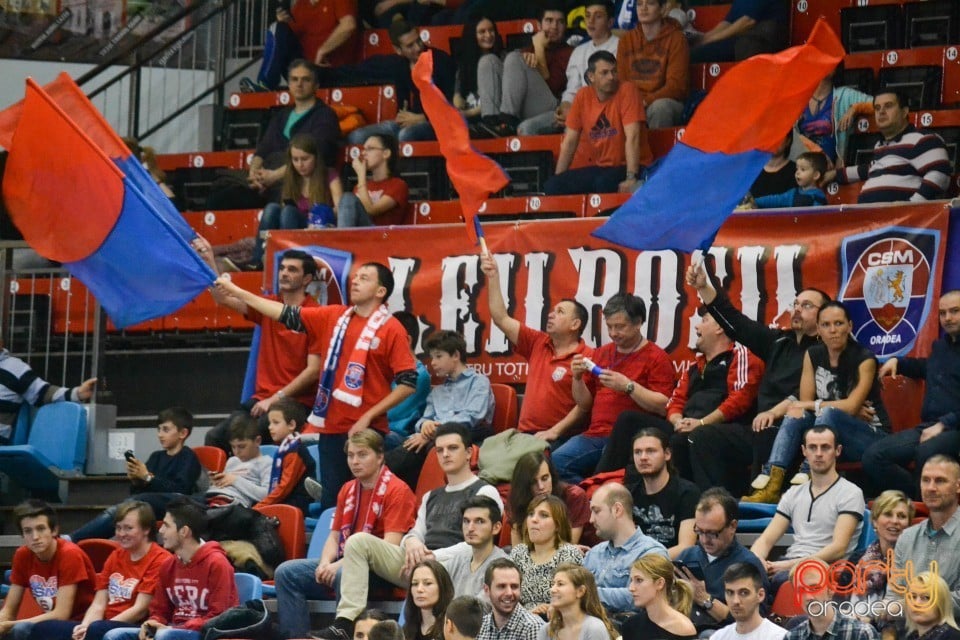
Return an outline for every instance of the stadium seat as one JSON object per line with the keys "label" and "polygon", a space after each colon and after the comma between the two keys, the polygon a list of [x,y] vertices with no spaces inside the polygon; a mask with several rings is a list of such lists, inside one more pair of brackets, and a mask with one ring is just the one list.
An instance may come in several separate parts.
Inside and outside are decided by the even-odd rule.
{"label": "stadium seat", "polygon": [[493,428],[495,433],[499,433],[510,428],[516,428],[518,423],[518,411],[516,390],[512,386],[498,383],[492,383],[491,386],[495,402],[495,412],[493,418]]}
{"label": "stadium seat", "polygon": [[899,91],[906,95],[911,112],[923,109],[936,109],[940,107],[943,70],[943,66],[931,65],[929,66],[907,66],[882,68],[879,72],[877,80],[878,92],[885,91]]}
{"label": "stadium seat", "polygon": [[227,459],[226,453],[220,448],[211,446],[196,446],[191,448],[197,456],[202,466],[208,471],[216,473],[222,472],[225,466]]}
{"label": "stadium seat", "polygon": [[841,39],[846,51],[852,53],[864,51],[900,49],[903,45],[902,8],[898,5],[841,7]]}
{"label": "stadium seat", "polygon": [[0,447],[0,467],[20,486],[45,499],[66,501],[67,479],[81,474],[86,459],[87,437],[87,413],[82,405],[71,402],[59,402],[42,406],[38,410],[25,445]]}
{"label": "stadium seat", "polygon": [[109,539],[89,538],[76,543],[88,556],[97,572],[101,571],[108,557],[115,551],[121,548],[120,544],[113,540]]}
{"label": "stadium seat", "polygon": [[32,407],[27,403],[23,403],[18,413],[16,421],[14,425],[14,429],[11,442],[12,445],[24,445],[28,443],[29,434],[32,421],[31,419]]}
{"label": "stadium seat", "polygon": [[262,599],[264,595],[263,584],[259,577],[252,574],[241,572],[235,572],[235,582],[238,594],[238,599],[241,604],[251,600]]}
{"label": "stadium seat", "polygon": [[272,444],[261,444],[260,449],[261,455],[268,455],[273,457],[278,449],[278,445]]}
{"label": "stadium seat", "polygon": [[[433,489],[444,486],[446,482],[445,474],[441,468],[436,455],[431,452],[427,457],[423,465],[417,484],[415,493],[418,505],[426,493]],[[471,460],[470,465],[473,470],[477,469],[479,454],[479,447],[476,445],[472,445]]]}
{"label": "stadium seat", "polygon": [[924,2],[908,2],[903,5],[905,20],[905,46],[913,48],[922,46],[945,45],[960,42],[960,5],[954,0],[928,0]]}
{"label": "stadium seat", "polygon": [[891,420],[891,429],[893,433],[911,429],[921,422],[920,416],[922,400],[924,391],[924,382],[900,375],[896,377],[884,376],[881,380],[881,398]]}
{"label": "stadium seat", "polygon": [[279,522],[278,530],[284,549],[285,555],[287,560],[300,558],[304,557],[306,545],[305,540],[305,532],[302,512],[298,508],[284,504],[273,504],[269,505],[257,505],[253,508],[266,516],[278,518]]}
{"label": "stadium seat", "polygon": [[802,609],[797,605],[795,589],[792,580],[787,580],[779,589],[771,608],[771,612],[786,618],[792,617],[803,613]]}
{"label": "stadium seat", "polygon": [[862,524],[861,532],[858,538],[857,546],[852,556],[861,556],[867,547],[874,542],[877,538],[876,532],[872,524],[871,517],[871,512],[869,508],[865,508]]}

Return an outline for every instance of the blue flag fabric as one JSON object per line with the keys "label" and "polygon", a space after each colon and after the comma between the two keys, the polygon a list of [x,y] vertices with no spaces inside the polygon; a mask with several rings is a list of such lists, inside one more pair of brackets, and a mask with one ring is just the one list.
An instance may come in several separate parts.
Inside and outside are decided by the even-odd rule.
{"label": "blue flag fabric", "polygon": [[11,108],[18,110],[3,185],[3,198],[12,218],[28,243],[43,256],[62,263],[72,275],[84,282],[119,329],[175,312],[213,283],[216,276],[189,243],[196,236],[149,175],[70,79],[63,76],[57,82],[73,85],[57,87],[57,102],[29,78],[24,102]]}

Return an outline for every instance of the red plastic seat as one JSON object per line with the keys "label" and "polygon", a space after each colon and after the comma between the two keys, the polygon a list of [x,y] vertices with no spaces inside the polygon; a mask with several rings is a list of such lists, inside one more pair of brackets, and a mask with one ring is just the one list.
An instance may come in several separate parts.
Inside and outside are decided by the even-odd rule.
{"label": "red plastic seat", "polygon": [[227,456],[223,450],[217,447],[207,446],[196,446],[191,448],[197,456],[201,464],[206,470],[217,473],[222,472],[225,467]]}
{"label": "red plastic seat", "polygon": [[[418,505],[425,494],[431,490],[444,486],[446,482],[445,474],[441,468],[435,452],[431,451],[428,455],[422,467],[415,493]],[[476,445],[472,445],[470,465],[472,469],[476,470],[478,466],[479,454],[479,447]]]}
{"label": "red plastic seat", "polygon": [[772,606],[772,612],[781,616],[790,617],[804,613],[802,609],[796,602],[796,593],[792,581],[787,581],[782,585],[778,591]]}
{"label": "red plastic seat", "polygon": [[274,504],[270,505],[258,505],[253,508],[265,516],[278,518],[280,524],[278,530],[287,560],[305,557],[306,545],[306,537],[303,513],[297,508],[287,504]]}
{"label": "red plastic seat", "polygon": [[105,539],[92,538],[79,541],[77,544],[87,555],[90,558],[95,570],[99,572],[102,570],[106,560],[114,551],[121,548],[119,543],[113,540]]}
{"label": "red plastic seat", "polygon": [[516,428],[518,424],[518,407],[516,390],[512,386],[498,383],[491,383],[491,389],[494,395],[495,405],[495,412],[493,418],[493,428],[495,433],[499,433],[510,428]]}

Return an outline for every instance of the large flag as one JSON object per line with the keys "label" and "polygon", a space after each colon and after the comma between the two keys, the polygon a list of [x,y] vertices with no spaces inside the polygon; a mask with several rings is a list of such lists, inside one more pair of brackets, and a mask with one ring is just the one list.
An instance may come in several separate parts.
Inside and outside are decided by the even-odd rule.
{"label": "large flag", "polygon": [[493,160],[477,151],[470,144],[468,127],[461,113],[450,104],[432,81],[433,63],[433,52],[428,50],[420,55],[412,71],[413,82],[419,90],[423,110],[434,130],[443,156],[446,162],[446,170],[459,196],[468,235],[475,244],[482,234],[477,217],[479,211],[490,195],[504,188],[510,180],[501,167]]}
{"label": "large flag", "polygon": [[195,234],[135,157],[69,77],[62,73],[48,92],[28,78],[25,100],[0,114],[0,143],[10,151],[3,180],[2,192],[7,209],[27,242],[42,256],[61,263],[90,289],[117,327],[122,328],[176,311],[213,283],[216,275],[189,244]]}
{"label": "large flag", "polygon": [[774,54],[756,56],[737,65],[725,73],[700,105],[686,128],[683,140],[673,148],[647,182],[593,235],[617,244],[639,250],[675,249],[686,252],[709,248],[719,228],[737,205],[798,118],[820,80],[831,73],[844,55],[843,46],[822,18],[815,26],[806,44]]}

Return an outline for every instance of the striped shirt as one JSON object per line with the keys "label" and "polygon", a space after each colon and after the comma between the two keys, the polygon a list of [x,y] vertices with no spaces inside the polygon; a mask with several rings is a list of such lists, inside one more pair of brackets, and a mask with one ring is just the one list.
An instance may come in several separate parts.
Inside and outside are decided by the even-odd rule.
{"label": "striped shirt", "polygon": [[5,348],[0,353],[0,438],[9,439],[12,435],[12,426],[23,403],[26,402],[32,405],[41,405],[46,403],[77,399],[70,389],[53,385],[40,378],[27,363],[11,355]]}
{"label": "striped shirt", "polygon": [[920,132],[912,125],[908,125],[899,135],[891,139],[882,139],[875,145],[873,157],[870,163],[845,168],[836,175],[841,184],[864,182],[857,203],[876,203],[902,201],[924,201],[945,198],[952,169],[943,140],[937,134]]}

